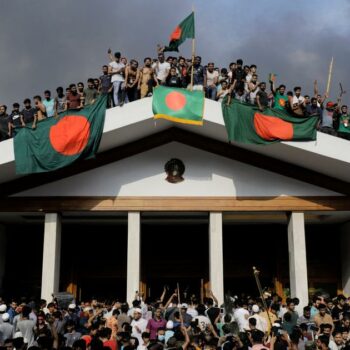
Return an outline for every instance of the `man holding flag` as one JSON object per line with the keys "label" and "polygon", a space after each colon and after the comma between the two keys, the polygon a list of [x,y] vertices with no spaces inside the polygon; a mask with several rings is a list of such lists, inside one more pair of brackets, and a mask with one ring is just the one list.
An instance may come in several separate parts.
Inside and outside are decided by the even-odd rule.
{"label": "man holding flag", "polygon": [[[171,35],[169,45],[163,48],[158,47],[158,53],[159,61],[156,65],[164,64],[164,56],[163,52],[168,51],[178,51],[178,47],[188,38],[192,38],[192,53],[191,76],[191,82],[189,86],[189,91],[179,88],[175,88],[159,86],[154,89],[152,106],[155,120],[160,118],[182,123],[196,125],[203,125],[204,95],[203,89],[204,81],[204,69],[201,65],[201,60],[198,55],[195,59],[194,44],[194,37],[195,33],[194,26],[194,11],[189,16],[184,19],[174,30]],[[194,70],[196,70],[196,78],[194,82]],[[158,70],[157,79],[159,79],[159,74],[160,70]],[[194,89],[194,83],[197,88]],[[201,91],[192,91],[194,90],[199,90]]]}

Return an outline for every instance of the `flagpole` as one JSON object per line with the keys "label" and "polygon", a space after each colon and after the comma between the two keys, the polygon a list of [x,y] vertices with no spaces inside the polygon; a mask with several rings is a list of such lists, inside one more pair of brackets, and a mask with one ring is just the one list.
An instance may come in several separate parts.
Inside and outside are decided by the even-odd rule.
{"label": "flagpole", "polygon": [[329,97],[330,87],[332,74],[333,66],[333,57],[332,57],[329,68],[328,79],[327,85],[326,92],[327,97]]}
{"label": "flagpole", "polygon": [[[192,41],[192,57],[191,74],[190,91],[193,91],[194,72],[194,66],[195,50],[195,39],[193,36]],[[192,11],[194,15],[194,6],[192,6]]]}

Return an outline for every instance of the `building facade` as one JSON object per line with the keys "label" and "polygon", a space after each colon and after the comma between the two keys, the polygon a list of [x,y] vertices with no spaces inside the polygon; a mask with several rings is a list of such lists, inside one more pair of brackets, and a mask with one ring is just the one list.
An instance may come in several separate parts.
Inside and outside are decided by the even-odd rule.
{"label": "building facade", "polygon": [[[99,152],[95,159],[86,160],[52,173],[19,177],[15,175],[12,139],[0,144],[0,180],[1,184],[0,215],[0,290],[6,295],[30,293],[49,300],[54,292],[69,290],[80,300],[94,296],[117,297],[131,301],[136,291],[141,290],[147,295],[156,296],[166,284],[181,287],[197,294],[206,286],[222,301],[226,292],[256,291],[251,267],[258,266],[264,286],[299,297],[302,305],[306,304],[311,292],[320,288],[330,293],[343,292],[350,295],[350,261],[347,256],[350,245],[350,186],[350,155],[348,141],[319,133],[316,142],[285,142],[265,146],[228,144],[219,102],[206,100],[204,127],[177,125],[162,120],[155,122],[152,118],[151,99],[147,98],[107,111],[104,132]],[[173,158],[185,165],[181,180],[170,182],[166,164]]]}

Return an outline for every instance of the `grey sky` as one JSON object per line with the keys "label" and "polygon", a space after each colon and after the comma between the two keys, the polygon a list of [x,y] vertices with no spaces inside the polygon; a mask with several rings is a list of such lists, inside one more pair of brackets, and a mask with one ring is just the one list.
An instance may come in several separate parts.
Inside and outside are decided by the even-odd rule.
{"label": "grey sky", "polygon": [[[167,43],[172,30],[191,10],[194,3],[196,14],[196,53],[202,56],[204,62],[213,61],[220,67],[225,66],[240,57],[248,64],[257,63],[260,81],[266,80],[269,72],[278,73],[278,82],[285,83],[290,90],[296,85],[301,85],[305,93],[312,93],[313,79],[319,79],[321,92],[325,89],[329,62],[332,55],[335,59],[331,96],[337,95],[339,80],[349,92],[344,101],[349,102],[350,90],[350,74],[348,68],[350,49],[348,44],[350,8],[350,0],[338,0],[331,2],[324,0],[296,0],[292,2],[281,0],[196,0],[192,1],[182,0],[22,0],[0,0],[1,19],[0,24],[0,41],[2,45],[0,56],[0,103],[11,104],[16,101],[22,102],[24,98],[40,94],[46,89],[54,90],[59,85],[65,86],[72,82],[84,81],[99,75],[101,65],[107,62],[106,51],[111,46],[113,51],[120,50],[125,57],[138,59],[141,63],[145,56],[156,56],[155,49],[157,43]],[[190,56],[190,42],[186,42],[181,48],[183,55]]]}

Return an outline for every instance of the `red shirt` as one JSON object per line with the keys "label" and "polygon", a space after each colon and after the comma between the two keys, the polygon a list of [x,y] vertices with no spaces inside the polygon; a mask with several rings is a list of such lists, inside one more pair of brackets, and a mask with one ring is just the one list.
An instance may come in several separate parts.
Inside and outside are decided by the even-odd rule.
{"label": "red shirt", "polygon": [[80,94],[76,93],[78,94],[75,95],[71,93],[70,93],[67,98],[68,106],[69,109],[77,109],[80,105],[81,101],[80,98]]}
{"label": "red shirt", "polygon": [[110,340],[103,342],[103,345],[110,348],[112,350],[117,350],[117,342],[114,340]]}

